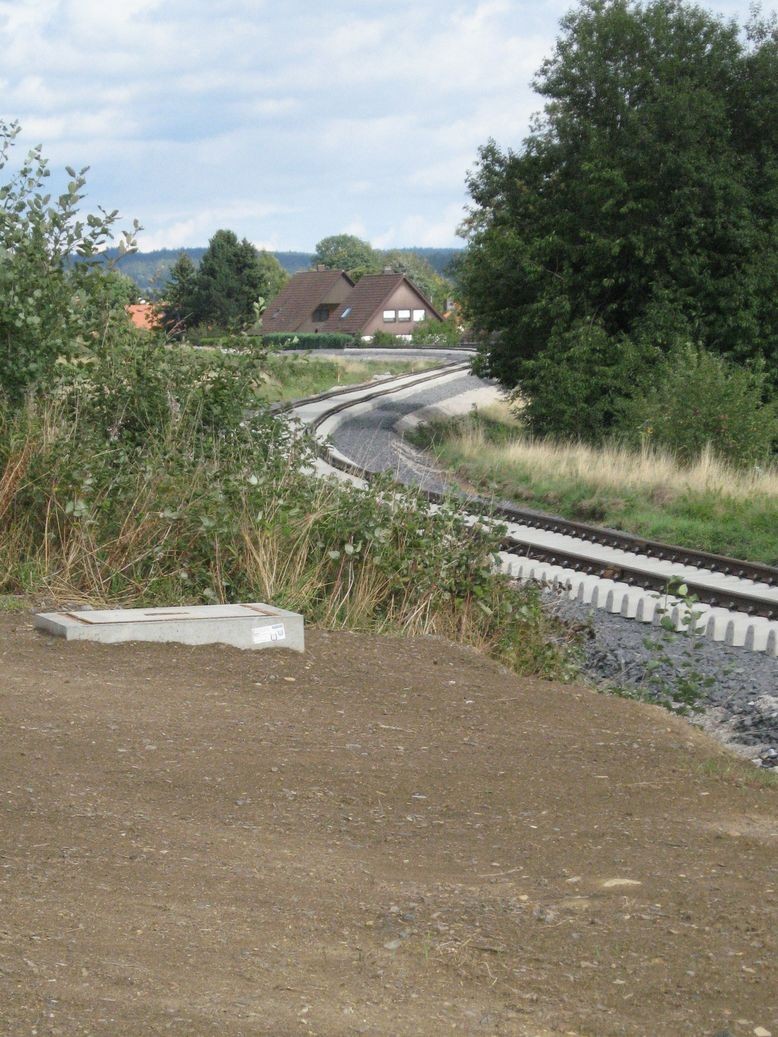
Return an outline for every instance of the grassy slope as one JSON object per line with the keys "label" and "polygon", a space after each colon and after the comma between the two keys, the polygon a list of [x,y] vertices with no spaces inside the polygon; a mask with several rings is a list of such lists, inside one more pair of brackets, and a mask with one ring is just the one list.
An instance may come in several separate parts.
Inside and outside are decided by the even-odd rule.
{"label": "grassy slope", "polygon": [[692,467],[682,467],[666,456],[648,452],[636,453],[616,448],[598,451],[575,444],[563,445],[534,442],[522,436],[519,427],[504,408],[497,407],[469,417],[428,427],[417,432],[415,441],[433,452],[438,460],[483,491],[571,518],[601,524],[663,541],[770,564],[778,564],[778,472],[736,472],[705,456]]}
{"label": "grassy slope", "polygon": [[347,358],[277,355],[268,360],[268,380],[258,393],[261,398],[269,402],[286,401],[312,395],[336,386],[357,384],[381,374],[403,374],[426,370],[435,366],[436,361],[364,360],[354,360]]}

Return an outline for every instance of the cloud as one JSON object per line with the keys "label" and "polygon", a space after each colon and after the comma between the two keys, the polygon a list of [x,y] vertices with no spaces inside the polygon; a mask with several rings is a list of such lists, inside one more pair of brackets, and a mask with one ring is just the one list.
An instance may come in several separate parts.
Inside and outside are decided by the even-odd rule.
{"label": "cloud", "polygon": [[[146,227],[143,246],[201,244],[217,227],[229,225],[241,236],[294,248],[311,248],[321,237],[347,229],[385,245],[452,243],[465,200],[464,175],[490,135],[503,145],[518,148],[540,103],[528,83],[553,43],[558,20],[570,0],[397,0],[332,0],[326,5],[290,0],[281,5],[251,0],[0,0],[1,87],[6,118],[19,117],[24,133],[20,150],[40,141],[54,164],[91,165],[90,199],[140,218]],[[728,14],[734,0],[708,0]]]}
{"label": "cloud", "polygon": [[440,211],[431,215],[423,213],[414,213],[405,215],[397,222],[386,227],[372,238],[375,247],[384,248],[410,246],[429,247],[439,247],[462,246],[462,241],[457,238],[456,229],[465,214],[461,204],[451,204]]}
{"label": "cloud", "polygon": [[[250,223],[259,224],[281,215],[286,215],[288,211],[271,204],[258,204],[252,200],[242,200],[208,208],[202,208],[192,215],[177,213],[159,213],[154,215],[155,231],[142,233],[139,239],[141,247],[144,251],[202,245],[219,229],[232,228]],[[277,235],[272,235],[260,240],[277,242]]]}

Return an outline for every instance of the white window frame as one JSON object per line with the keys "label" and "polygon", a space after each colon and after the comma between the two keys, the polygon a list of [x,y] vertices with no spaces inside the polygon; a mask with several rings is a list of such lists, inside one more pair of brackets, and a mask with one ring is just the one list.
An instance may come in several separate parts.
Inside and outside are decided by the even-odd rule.
{"label": "white window frame", "polygon": [[422,308],[423,309],[413,309],[413,322],[417,323],[422,322],[426,319],[426,310]]}
{"label": "white window frame", "polygon": [[396,322],[397,318],[397,312],[395,309],[387,310],[389,309],[383,311],[383,323],[392,323]]}
{"label": "white window frame", "polygon": [[408,322],[411,320],[411,314],[412,312],[410,308],[405,308],[399,309],[398,307],[397,314],[397,321]]}

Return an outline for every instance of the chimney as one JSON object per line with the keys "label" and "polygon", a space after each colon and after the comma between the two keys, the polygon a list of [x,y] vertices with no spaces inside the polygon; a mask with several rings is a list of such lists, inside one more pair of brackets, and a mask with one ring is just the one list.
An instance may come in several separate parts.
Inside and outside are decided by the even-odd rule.
{"label": "chimney", "polygon": [[321,263],[316,265],[316,271],[319,272],[325,271],[328,269],[326,265]]}

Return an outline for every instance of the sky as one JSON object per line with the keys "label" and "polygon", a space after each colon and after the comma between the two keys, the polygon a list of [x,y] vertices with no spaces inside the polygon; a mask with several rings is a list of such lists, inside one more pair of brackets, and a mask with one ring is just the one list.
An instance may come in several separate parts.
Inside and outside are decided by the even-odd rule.
{"label": "sky", "polygon": [[[100,205],[141,221],[140,250],[203,246],[218,228],[229,228],[264,249],[312,251],[319,240],[331,234],[350,233],[369,240],[375,248],[463,245],[456,234],[467,200],[465,177],[487,139],[518,149],[541,102],[529,85],[543,58],[551,53],[560,18],[572,5],[570,0],[327,0],[0,0],[0,118],[22,123],[16,154],[41,143],[55,175],[66,166],[90,166],[85,211]],[[743,22],[748,17],[749,0],[706,0],[706,9]]]}

